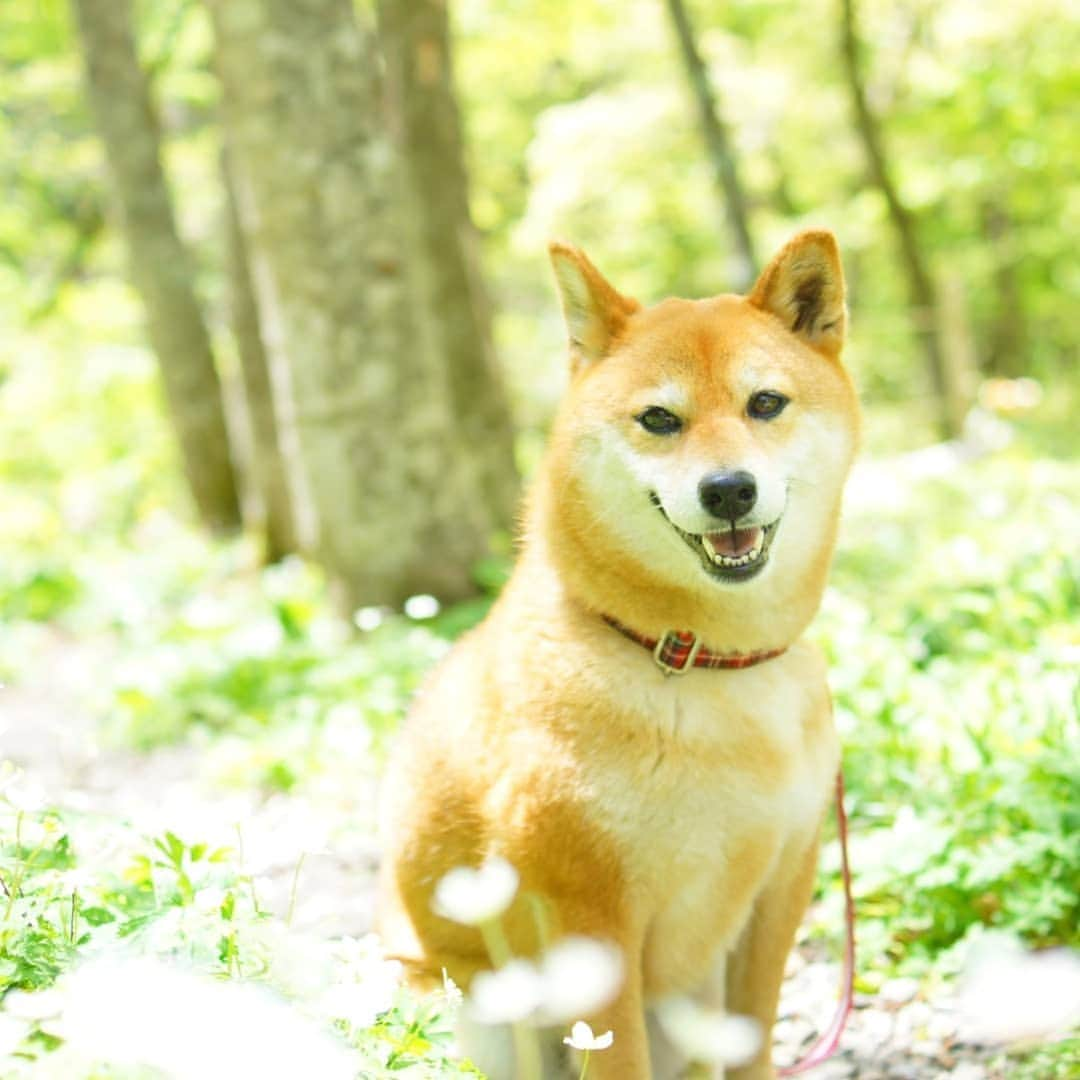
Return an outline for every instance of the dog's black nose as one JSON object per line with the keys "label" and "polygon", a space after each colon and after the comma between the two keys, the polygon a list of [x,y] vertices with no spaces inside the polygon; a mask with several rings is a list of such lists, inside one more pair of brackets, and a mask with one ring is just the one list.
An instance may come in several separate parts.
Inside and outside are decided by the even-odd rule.
{"label": "dog's black nose", "polygon": [[755,504],[757,496],[756,480],[753,475],[745,471],[715,472],[707,475],[699,483],[699,498],[705,509],[715,517],[735,521],[747,514]]}

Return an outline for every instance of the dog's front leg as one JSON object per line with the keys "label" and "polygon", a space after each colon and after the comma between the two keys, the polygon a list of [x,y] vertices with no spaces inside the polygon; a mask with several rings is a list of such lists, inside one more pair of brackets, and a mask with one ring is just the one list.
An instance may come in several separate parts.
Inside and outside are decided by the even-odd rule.
{"label": "dog's front leg", "polygon": [[587,1019],[593,1030],[598,1035],[610,1030],[614,1033],[614,1042],[610,1048],[591,1054],[588,1073],[590,1080],[652,1080],[643,1000],[640,949],[625,953],[626,977],[620,994],[611,1004]]}
{"label": "dog's front leg", "polygon": [[771,1030],[775,1020],[786,961],[794,941],[795,934],[812,895],[818,859],[819,839],[817,831],[810,840],[803,839],[801,848],[792,843],[756,901],[750,921],[728,959],[726,978],[726,1008],[730,1013],[751,1016],[762,1026],[763,1043],[758,1055],[749,1065],[726,1072],[727,1080],[772,1080],[776,1073],[771,1063]]}

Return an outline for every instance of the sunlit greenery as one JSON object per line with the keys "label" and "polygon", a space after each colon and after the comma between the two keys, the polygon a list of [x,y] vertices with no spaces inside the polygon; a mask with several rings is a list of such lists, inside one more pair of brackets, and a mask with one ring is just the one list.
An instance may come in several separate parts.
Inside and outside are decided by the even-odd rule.
{"label": "sunlit greenery", "polygon": [[[763,251],[802,223],[824,223],[839,232],[852,285],[852,362],[868,400],[867,473],[852,487],[833,582],[813,632],[828,654],[845,757],[860,917],[860,987],[870,991],[899,971],[946,979],[960,967],[967,944],[990,929],[1014,933],[1031,946],[1080,945],[1080,553],[1080,439],[1075,430],[1078,194],[1074,162],[1080,25],[1057,0],[1012,4],[877,0],[864,6],[876,99],[936,273],[959,288],[972,347],[986,357],[1011,316],[1017,348],[998,373],[1035,375],[1047,390],[1040,406],[1007,422],[1012,442],[974,461],[896,459],[929,434],[925,390],[883,204],[867,187],[837,74],[833,3],[698,3],[705,48],[741,153]],[[0,683],[43,685],[58,653],[95,656],[94,679],[66,693],[91,712],[106,748],[197,746],[212,781],[225,789],[337,799],[361,756],[377,764],[419,681],[456,635],[481,617],[507,568],[505,552],[480,569],[486,598],[422,621],[380,613],[351,626],[332,613],[319,569],[298,560],[262,569],[249,542],[214,543],[195,529],[115,233],[107,228],[107,189],[82,94],[67,8],[58,0],[0,6],[0,547]],[[726,239],[660,3],[459,0],[457,67],[471,147],[474,210],[498,307],[498,342],[516,400],[522,462],[532,464],[562,378],[561,326],[543,262],[544,241],[554,233],[581,241],[619,284],[646,297],[724,289]],[[447,1057],[454,988],[426,1001],[391,993],[372,1013],[319,1003],[313,986],[291,977],[290,957],[313,944],[263,907],[240,838],[226,844],[175,821],[155,836],[65,805],[63,790],[29,795],[9,771],[0,773],[0,996],[48,989],[77,960],[137,942],[152,957],[184,956],[219,979],[263,982],[344,1037],[358,1075],[476,1075]],[[199,254],[202,290],[229,366],[221,299],[214,84],[204,12],[186,0],[142,5],[144,58],[155,73],[182,225]],[[21,1041],[14,1074],[77,1076],[49,1015],[25,1015],[0,1009],[0,1060],[10,1016]],[[380,963],[363,943],[319,942],[317,962],[333,984],[377,983]],[[836,846],[831,843],[810,933],[833,949],[842,937]],[[1009,1075],[1067,1076],[1079,1053],[1075,1040],[1033,1051]],[[1001,267],[1012,268],[1014,291],[1003,297]]]}

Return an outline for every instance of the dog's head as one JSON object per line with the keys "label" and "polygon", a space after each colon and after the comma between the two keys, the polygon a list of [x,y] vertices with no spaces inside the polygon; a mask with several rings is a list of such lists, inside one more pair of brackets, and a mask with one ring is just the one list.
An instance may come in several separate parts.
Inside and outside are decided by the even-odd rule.
{"label": "dog's head", "polygon": [[572,381],[554,433],[554,473],[563,485],[561,518],[608,571],[621,569],[625,580],[689,592],[710,604],[735,591],[782,603],[786,583],[803,585],[809,575],[818,594],[833,545],[841,491],[858,439],[858,407],[852,383],[839,361],[846,323],[843,274],[836,242],[830,232],[812,231],[797,235],[768,265],[748,297],[724,295],[705,300],[669,299],[647,309],[617,292],[579,249],[553,243],[551,253],[570,337]]}

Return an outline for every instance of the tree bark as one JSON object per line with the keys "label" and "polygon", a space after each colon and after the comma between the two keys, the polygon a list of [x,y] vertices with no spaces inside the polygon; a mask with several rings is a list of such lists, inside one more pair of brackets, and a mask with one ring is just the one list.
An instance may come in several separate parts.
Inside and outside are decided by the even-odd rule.
{"label": "tree bark", "polygon": [[169,193],[160,163],[159,132],[147,81],[137,58],[130,0],[72,0],[84,51],[89,96],[98,122],[121,210],[133,283],[145,307],[150,342],[159,362],[167,404],[180,445],[184,470],[202,520],[215,529],[233,529],[240,524],[240,512],[228,441],[223,401],[208,334],[194,293],[192,265],[177,233]]}
{"label": "tree bark", "polygon": [[747,291],[757,277],[758,263],[749,222],[748,202],[739,177],[735,153],[704,63],[697,46],[695,33],[683,0],[666,0],[678,42],[685,70],[697,104],[702,131],[715,179],[735,246],[737,269],[734,287],[737,291]]}
{"label": "tree bark", "polygon": [[993,263],[993,278],[997,294],[987,342],[987,371],[1002,377],[1018,377],[1027,370],[1028,336],[1022,290],[1017,271],[1018,261],[1012,221],[1004,202],[989,197],[982,205],[982,218],[983,230]]}
{"label": "tree bark", "polygon": [[453,413],[449,377],[407,303],[412,291],[401,213],[401,178],[379,114],[373,46],[348,0],[208,0],[214,24],[227,124],[241,198],[242,218],[270,368],[280,436],[290,465],[297,464],[292,491],[300,542],[327,566],[345,606],[398,602],[418,591],[453,599],[473,591],[470,568],[484,552],[496,517],[480,491],[477,469],[459,435],[460,419]]}
{"label": "tree bark", "polygon": [[949,438],[959,434],[953,419],[958,410],[952,407],[949,381],[938,324],[938,305],[935,285],[919,244],[915,218],[902,199],[894,179],[878,121],[868,102],[862,72],[861,46],[856,23],[855,0],[841,0],[841,50],[854,112],[856,128],[864,149],[872,181],[882,193],[897,236],[919,343],[924,355],[932,389],[935,396],[938,429],[943,438]]}
{"label": "tree bark", "polygon": [[222,156],[221,169],[225,198],[230,318],[242,375],[245,402],[251,433],[251,470],[252,484],[261,509],[261,530],[264,540],[264,557],[267,562],[275,562],[299,549],[289,491],[288,470],[281,446],[275,414],[269,364],[263,342],[257,304],[249,270],[247,244],[241,226],[237,192],[226,151]]}
{"label": "tree bark", "polygon": [[489,302],[479,266],[478,240],[470,216],[461,118],[453,84],[452,49],[446,0],[379,0],[379,37],[386,66],[388,111],[408,181],[407,191],[411,229],[410,259],[422,294],[416,298],[416,313],[429,322],[429,332],[441,363],[448,367],[454,413],[460,418],[462,438],[479,469],[485,498],[501,524],[508,528],[517,502],[518,486],[513,451],[513,426],[493,347]]}

